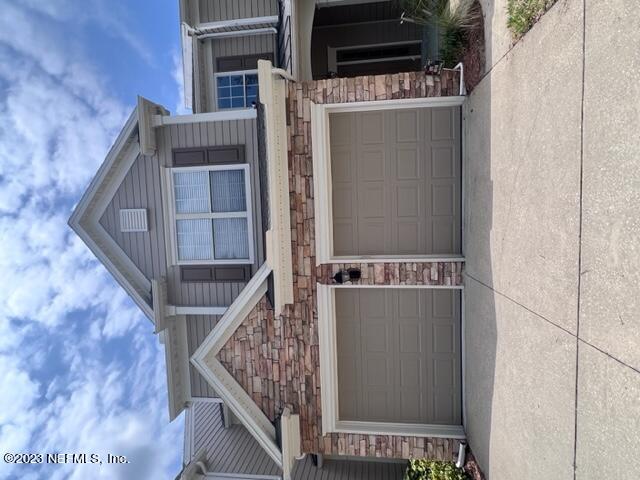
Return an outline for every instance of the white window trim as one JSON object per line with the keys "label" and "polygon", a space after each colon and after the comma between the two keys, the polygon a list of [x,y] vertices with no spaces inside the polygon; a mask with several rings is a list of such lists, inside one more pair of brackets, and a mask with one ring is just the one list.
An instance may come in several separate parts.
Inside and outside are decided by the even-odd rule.
{"label": "white window trim", "polygon": [[[252,105],[242,107],[230,108],[219,108],[218,103],[218,97],[217,78],[221,77],[237,75],[243,75],[243,79],[247,75],[258,74],[258,69],[252,69],[250,70],[229,71],[221,72],[215,72],[213,76],[213,97],[215,104],[215,110],[220,111],[234,111],[241,110],[252,109]],[[244,82],[245,93],[244,98],[246,104],[246,80],[243,80]]]}
{"label": "white window trim", "polygon": [[[464,427],[466,417],[465,398],[465,371],[464,367],[465,357],[464,328],[464,286],[402,285],[326,285],[317,283],[317,303],[321,393],[322,433],[349,433],[375,435],[415,436],[466,439]],[[338,374],[336,328],[335,297],[335,288],[409,288],[413,289],[438,288],[461,289],[461,391],[462,425],[415,424],[387,422],[349,421],[339,420],[338,393]]]}
{"label": "white window trim", "polygon": [[[250,166],[246,163],[240,164],[230,164],[166,168],[164,181],[167,200],[165,207],[167,214],[167,226],[169,241],[169,246],[167,250],[170,265],[224,265],[253,264],[255,260],[255,251],[252,197],[250,174]],[[209,171],[240,170],[244,170],[246,207],[246,211],[242,212],[209,213],[199,214],[176,214],[175,207],[175,200],[173,180],[173,172],[188,171]],[[176,220],[186,218],[247,218],[247,230],[249,246],[249,259],[179,260],[177,241]]]}
{"label": "white window trim", "polygon": [[[405,256],[399,255],[368,255],[338,256],[334,255],[331,161],[329,134],[329,117],[330,113],[373,111],[417,108],[462,106],[465,96],[449,96],[408,99],[386,100],[333,104],[321,104],[311,103],[311,118],[313,181],[315,198],[314,205],[315,221],[316,265],[331,263],[406,262],[449,262],[454,261],[465,262],[463,254],[430,254]],[[461,209],[464,209],[464,191],[462,191]],[[461,233],[464,241],[464,227]],[[464,210],[460,213],[464,216]]]}

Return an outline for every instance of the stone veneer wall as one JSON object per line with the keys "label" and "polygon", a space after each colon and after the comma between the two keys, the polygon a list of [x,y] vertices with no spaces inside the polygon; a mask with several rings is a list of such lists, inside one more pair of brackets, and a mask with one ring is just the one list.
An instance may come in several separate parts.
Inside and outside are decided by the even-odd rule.
{"label": "stone veneer wall", "polygon": [[[428,76],[421,72],[387,75],[323,80],[289,84],[287,109],[289,140],[289,169],[294,287],[294,304],[287,307],[281,317],[275,318],[265,296],[218,354],[219,360],[247,391],[270,419],[274,420],[286,405],[300,414],[303,451],[327,454],[403,458],[424,456],[439,459],[452,459],[458,448],[459,441],[454,439],[350,434],[334,434],[322,435],[316,293],[316,282],[329,283],[334,273],[347,265],[315,265],[314,219],[310,115],[310,102],[325,103],[457,95],[459,86],[457,73],[445,70],[440,77]],[[440,263],[412,263],[358,264],[364,274],[360,283],[377,284],[420,284],[461,285],[462,264],[454,262]]]}

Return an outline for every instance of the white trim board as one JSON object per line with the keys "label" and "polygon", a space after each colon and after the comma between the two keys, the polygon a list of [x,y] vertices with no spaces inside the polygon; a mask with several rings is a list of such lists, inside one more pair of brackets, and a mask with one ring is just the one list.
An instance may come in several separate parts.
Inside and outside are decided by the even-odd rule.
{"label": "white trim board", "polygon": [[[320,365],[322,428],[323,434],[336,432],[375,435],[391,435],[432,437],[466,439],[463,425],[408,424],[404,423],[350,421],[340,420],[338,412],[338,376],[336,331],[335,288],[445,288],[463,290],[462,286],[455,287],[404,285],[371,285],[367,286],[351,285],[339,287],[335,285],[326,285],[317,283],[317,304]],[[463,424],[465,417],[464,376],[461,376],[461,403]],[[461,341],[461,363],[464,359],[464,343]],[[465,319],[461,318],[461,330],[460,335],[464,335],[462,328]],[[465,302],[462,293],[460,302]]]}
{"label": "white trim board", "polygon": [[286,82],[272,66],[271,62],[259,59],[258,66],[260,101],[264,106],[264,112],[267,149],[267,174],[268,184],[270,229],[266,232],[265,249],[266,262],[273,271],[274,297],[274,316],[280,315],[285,305],[293,303],[293,285],[290,211],[287,138],[286,123]]}
{"label": "white trim board", "polygon": [[271,272],[271,269],[265,262],[251,279],[220,320],[191,357],[191,362],[203,376],[233,413],[274,461],[278,467],[282,468],[282,454],[276,442],[275,429],[267,417],[243,388],[218,360],[216,356],[251,311],[265,294],[267,290],[267,279]]}
{"label": "white trim board", "polygon": [[450,107],[461,106],[466,97],[462,96],[449,96],[406,99],[369,101],[350,103],[324,104],[317,104],[311,101],[311,123],[313,170],[313,185],[315,197],[314,203],[316,258],[316,265],[331,263],[373,263],[388,260],[394,262],[426,262],[445,261],[464,261],[464,257],[459,254],[441,255],[414,255],[403,257],[398,255],[350,256],[334,256],[331,160],[329,133],[329,117],[330,113],[347,112],[356,112],[438,107]]}
{"label": "white trim board", "polygon": [[147,107],[144,112],[137,107],[133,110],[122,130],[74,211],[69,220],[69,225],[77,234],[150,320],[155,321],[151,303],[151,283],[98,222],[130,168],[140,153],[140,146],[138,142],[138,129],[141,117],[149,110],[165,111],[162,107],[140,98],[139,104]]}

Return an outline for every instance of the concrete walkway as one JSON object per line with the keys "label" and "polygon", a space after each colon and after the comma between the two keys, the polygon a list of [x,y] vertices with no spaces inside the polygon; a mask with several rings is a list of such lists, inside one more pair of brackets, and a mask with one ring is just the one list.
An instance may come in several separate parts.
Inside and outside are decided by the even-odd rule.
{"label": "concrete walkway", "polygon": [[513,49],[505,35],[504,0],[485,1],[489,34],[488,73],[465,104],[465,254],[467,259],[465,285],[466,409],[468,440],[490,480],[639,479],[640,471],[640,21],[635,0],[560,0]]}

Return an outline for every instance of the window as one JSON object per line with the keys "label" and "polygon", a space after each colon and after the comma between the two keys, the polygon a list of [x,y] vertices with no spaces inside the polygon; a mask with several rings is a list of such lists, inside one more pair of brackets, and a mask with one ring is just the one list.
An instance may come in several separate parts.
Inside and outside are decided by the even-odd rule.
{"label": "window", "polygon": [[172,168],[171,177],[175,213],[176,257],[179,264],[223,263],[242,264],[253,264],[253,255],[249,174],[249,167],[246,163],[234,165],[220,165],[205,167],[192,167]]}
{"label": "window", "polygon": [[216,92],[218,109],[250,108],[253,102],[257,102],[258,82],[258,76],[256,71],[242,71],[238,72],[230,72],[222,74],[216,74]]}

